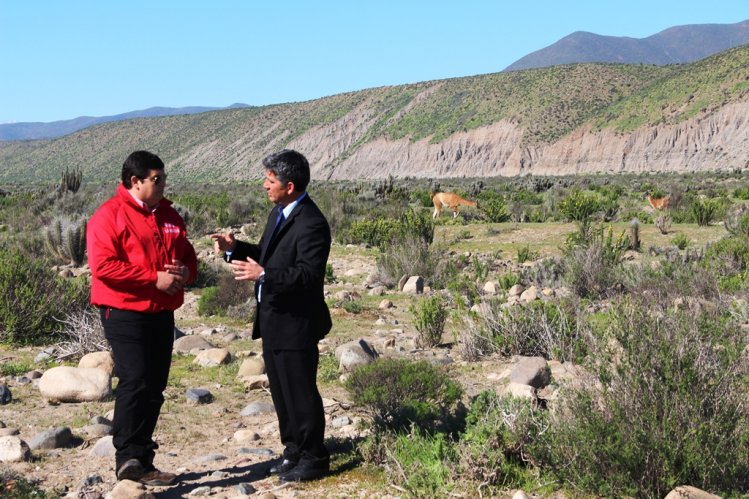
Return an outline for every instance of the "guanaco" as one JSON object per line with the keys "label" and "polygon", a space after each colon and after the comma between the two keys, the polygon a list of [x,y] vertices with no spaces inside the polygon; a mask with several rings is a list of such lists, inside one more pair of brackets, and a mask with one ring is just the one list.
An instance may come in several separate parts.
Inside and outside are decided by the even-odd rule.
{"label": "guanaco", "polygon": [[448,206],[453,212],[453,218],[457,217],[458,213],[458,206],[461,205],[477,207],[478,203],[473,201],[469,201],[452,192],[437,192],[432,198],[435,209],[433,213],[433,218],[439,217],[443,208]]}
{"label": "guanaco", "polygon": [[670,196],[671,195],[656,199],[651,196],[648,191],[646,194],[649,202],[652,207],[657,210],[668,209],[670,201]]}

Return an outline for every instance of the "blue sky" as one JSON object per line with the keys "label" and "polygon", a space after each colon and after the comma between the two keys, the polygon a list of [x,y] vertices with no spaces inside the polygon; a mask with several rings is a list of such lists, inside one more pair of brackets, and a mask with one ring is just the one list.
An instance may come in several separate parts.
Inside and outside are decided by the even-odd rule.
{"label": "blue sky", "polygon": [[712,23],[734,23],[749,19],[749,0],[629,0],[625,2],[538,0],[517,2],[480,0],[283,1],[243,0],[0,0],[0,122],[47,122],[85,116],[107,116],[155,106],[226,106],[237,102],[258,105],[309,100],[338,93],[374,87],[497,72],[523,56],[551,44],[574,31],[588,31],[603,35],[643,38],[675,25]]}

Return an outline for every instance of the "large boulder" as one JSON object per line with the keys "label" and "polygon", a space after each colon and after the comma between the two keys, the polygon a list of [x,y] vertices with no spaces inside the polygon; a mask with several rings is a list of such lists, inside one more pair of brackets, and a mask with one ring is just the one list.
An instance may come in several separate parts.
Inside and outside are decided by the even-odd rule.
{"label": "large boulder", "polygon": [[102,351],[100,352],[95,352],[84,355],[80,360],[78,366],[80,368],[98,368],[103,370],[111,376],[113,375],[114,367],[114,360],[110,351]]}
{"label": "large boulder", "polygon": [[42,396],[51,403],[66,402],[86,402],[106,400],[111,394],[111,376],[101,369],[97,368],[80,368],[65,366],[58,366],[47,370],[40,379],[38,386]]}
{"label": "large boulder", "polygon": [[345,373],[353,371],[356,367],[374,362],[378,355],[373,346],[364,339],[358,340],[346,343],[336,348],[335,355],[339,363],[339,371]]}

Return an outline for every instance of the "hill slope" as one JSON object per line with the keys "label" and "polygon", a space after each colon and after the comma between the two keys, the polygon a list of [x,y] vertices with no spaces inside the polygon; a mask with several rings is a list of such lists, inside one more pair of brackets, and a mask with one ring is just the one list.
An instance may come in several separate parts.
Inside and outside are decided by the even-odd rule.
{"label": "hill slope", "polygon": [[145,148],[162,155],[174,181],[223,181],[261,177],[261,157],[286,146],[303,151],[310,160],[315,178],[352,179],[393,176],[440,177],[632,171],[673,171],[746,167],[749,150],[749,45],[687,65],[664,66],[581,64],[377,88],[337,95],[308,102],[106,123],[51,141],[0,143],[0,182],[54,181],[63,169],[81,167],[87,179],[117,179],[123,159],[133,150]]}

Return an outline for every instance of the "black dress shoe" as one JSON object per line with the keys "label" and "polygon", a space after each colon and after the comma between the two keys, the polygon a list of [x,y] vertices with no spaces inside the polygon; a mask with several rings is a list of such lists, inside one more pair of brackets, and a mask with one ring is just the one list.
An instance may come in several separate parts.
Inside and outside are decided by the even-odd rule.
{"label": "black dress shoe", "polygon": [[282,483],[301,482],[315,480],[323,477],[327,475],[329,471],[329,466],[316,466],[306,463],[301,463],[289,471],[280,475],[280,479]]}
{"label": "black dress shoe", "polygon": [[283,459],[279,464],[275,465],[268,470],[268,475],[279,475],[290,471],[297,466],[298,462],[287,459]]}

